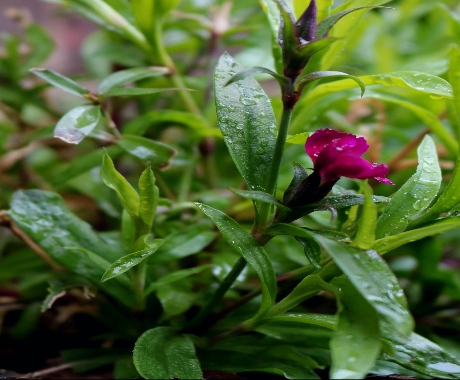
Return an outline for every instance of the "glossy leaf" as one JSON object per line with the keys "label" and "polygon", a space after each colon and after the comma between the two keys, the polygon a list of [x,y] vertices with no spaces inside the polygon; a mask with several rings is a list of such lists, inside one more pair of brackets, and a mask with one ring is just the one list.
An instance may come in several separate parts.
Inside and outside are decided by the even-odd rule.
{"label": "glossy leaf", "polygon": [[304,87],[316,80],[327,78],[325,79],[342,79],[347,78],[353,80],[358,84],[361,89],[361,96],[363,96],[365,91],[365,85],[358,77],[347,74],[342,72],[334,71],[322,71],[310,73],[304,76],[299,80],[297,82],[298,87],[299,91],[302,91]]}
{"label": "glossy leaf", "polygon": [[104,282],[125,272],[137,265],[144,260],[157,251],[159,247],[163,244],[164,240],[160,239],[155,239],[153,242],[148,244],[148,248],[132,253],[121,258],[112,264],[110,266],[105,272],[101,279],[101,282]]}
{"label": "glossy leaf", "polygon": [[264,318],[259,321],[258,326],[260,326],[264,324],[268,324],[276,322],[288,322],[309,324],[324,327],[331,330],[336,330],[337,326],[338,318],[334,315],[318,314],[304,313],[287,313],[272,317]]}
{"label": "glossy leaf", "polygon": [[89,135],[99,122],[101,115],[101,110],[99,106],[86,105],[77,107],[66,113],[58,122],[54,130],[54,137],[59,138],[68,143],[77,144],[81,142],[85,137]]}
{"label": "glossy leaf", "polygon": [[279,209],[289,210],[288,208],[284,206],[273,196],[267,193],[259,191],[250,191],[231,188],[230,190],[236,194],[248,199],[250,199],[258,201],[265,203],[276,205]]}
{"label": "glossy leaf", "polygon": [[301,243],[304,248],[304,253],[306,257],[309,261],[311,265],[317,269],[320,269],[321,267],[319,263],[321,256],[321,248],[317,242],[313,239],[311,238],[307,238],[301,237],[303,238],[296,237],[296,240]]}
{"label": "glossy leaf", "polygon": [[247,69],[240,72],[233,76],[226,84],[227,85],[234,83],[247,77],[250,77],[256,74],[258,74],[262,73],[271,75],[273,77],[282,85],[287,82],[286,78],[268,69],[261,67],[253,67],[248,69]]}
{"label": "glossy leaf", "polygon": [[120,87],[126,84],[150,77],[165,75],[170,71],[166,68],[162,67],[140,67],[138,68],[128,69],[115,72],[107,77],[102,81],[100,83],[98,87],[98,93],[105,95],[107,92],[116,87]]}
{"label": "glossy leaf", "polygon": [[133,246],[135,242],[136,232],[136,222],[124,208],[122,212],[121,227],[121,238],[124,251],[128,253],[133,251]]}
{"label": "glossy leaf", "polygon": [[140,136],[130,135],[125,134],[121,138],[117,140],[117,145],[133,156],[143,161],[149,162],[152,167],[165,170],[170,166],[172,158],[176,155],[176,150],[165,143],[148,139]]}
{"label": "glossy leaf", "polygon": [[139,209],[139,215],[142,220],[149,228],[152,226],[156,209],[157,207],[159,196],[159,190],[155,183],[156,181],[153,172],[149,167],[143,171],[139,180],[139,191],[140,189],[139,198],[140,202]]}
{"label": "glossy leaf", "polygon": [[297,163],[293,163],[294,169],[294,173],[293,178],[290,183],[283,196],[283,202],[286,202],[289,198],[292,192],[301,182],[307,178],[308,174],[305,168],[299,164]]}
{"label": "glossy leaf", "polygon": [[380,239],[375,241],[372,248],[383,254],[403,245],[412,242],[422,239],[426,237],[435,235],[455,229],[460,227],[460,217],[448,217],[419,228],[411,230],[395,235]]}
{"label": "glossy leaf", "polygon": [[104,97],[132,96],[139,96],[152,94],[161,92],[170,91],[192,91],[194,90],[183,88],[149,88],[127,87],[128,88],[121,87],[117,87],[111,89],[104,93]]}
{"label": "glossy leaf", "polygon": [[332,363],[330,374],[330,379],[357,379],[364,378],[374,365],[378,357],[380,350],[380,342],[379,319],[377,312],[346,278],[337,278],[332,281],[338,288],[339,317],[337,329],[332,338],[330,343],[332,356]]}
{"label": "glossy leaf", "polygon": [[360,187],[364,194],[364,200],[361,217],[360,218],[357,232],[352,245],[358,248],[365,249],[371,248],[373,243],[375,239],[377,216],[377,209],[375,204],[372,199],[372,189],[367,182],[361,182]]}
{"label": "glossy leaf", "polygon": [[125,210],[134,218],[139,217],[139,205],[140,203],[139,196],[132,186],[128,182],[115,168],[112,159],[106,154],[104,154],[100,175],[103,182],[109,187],[113,189],[116,193]]}
{"label": "glossy leaf", "polygon": [[[435,204],[430,207],[427,212],[412,224],[414,226],[427,222],[436,218],[443,213],[449,211],[460,203],[459,189],[460,187],[460,155],[457,155],[457,158],[452,176],[447,186],[435,203]],[[457,131],[460,130],[460,112],[458,111],[460,106],[460,48],[456,46],[452,46],[451,51],[449,71],[449,82],[452,84],[454,97],[453,101],[454,107],[456,111]]]}
{"label": "glossy leaf", "polygon": [[82,97],[90,93],[89,90],[84,88],[74,81],[54,71],[45,69],[38,68],[30,69],[30,71],[37,76],[56,87],[61,89],[74,95]]}
{"label": "glossy leaf", "polygon": [[214,80],[218,123],[229,151],[239,171],[246,182],[250,190],[264,191],[273,155],[277,133],[273,111],[269,100],[260,86],[253,78],[247,78],[227,86],[224,85],[242,68],[230,55],[226,53],[220,57],[216,70]]}
{"label": "glossy leaf", "polygon": [[262,302],[257,316],[262,316],[273,305],[276,295],[276,280],[274,270],[267,254],[263,247],[247,232],[236,222],[228,216],[221,212],[203,204],[195,203],[207,216],[211,218],[224,237],[231,247],[247,261],[253,268],[256,272],[262,284]]}
{"label": "glossy leaf", "polygon": [[385,208],[383,213],[379,218],[377,222],[376,237],[381,238],[397,234],[405,230],[411,219],[428,207],[439,190],[441,183],[441,171],[438,161],[436,147],[433,140],[427,134],[417,150],[419,163],[416,172],[393,196],[391,200]]}
{"label": "glossy leaf", "polygon": [[312,56],[318,52],[328,47],[339,39],[335,37],[326,37],[320,39],[314,40],[308,43],[298,46],[295,50],[295,57],[303,60],[303,65],[305,65]]}
{"label": "glossy leaf", "polygon": [[[120,249],[106,243],[91,228],[87,223],[78,218],[69,211],[62,198],[57,194],[40,190],[29,190],[15,192],[8,214],[19,227],[23,231],[50,255],[53,260],[89,281],[95,286],[101,289],[130,307],[132,296],[130,290],[117,282],[108,286],[99,282],[106,268],[123,254]],[[108,265],[104,269],[96,265],[79,251],[66,249],[66,247],[78,247],[90,251]]]}
{"label": "glossy leaf", "polygon": [[191,338],[185,335],[180,335],[173,327],[167,327],[161,326],[149,330],[143,333],[136,342],[133,353],[133,358],[134,364],[138,372],[146,379],[188,379],[192,378],[197,379],[202,379],[202,372],[199,361],[196,356],[194,346]]}
{"label": "glossy leaf", "polygon": [[279,44],[278,39],[278,34],[280,26],[280,13],[279,9],[276,4],[273,0],[260,0],[260,3],[267,16],[270,27],[271,35],[271,39],[272,55],[274,59],[274,63],[277,73],[281,75],[283,71],[282,50]]}

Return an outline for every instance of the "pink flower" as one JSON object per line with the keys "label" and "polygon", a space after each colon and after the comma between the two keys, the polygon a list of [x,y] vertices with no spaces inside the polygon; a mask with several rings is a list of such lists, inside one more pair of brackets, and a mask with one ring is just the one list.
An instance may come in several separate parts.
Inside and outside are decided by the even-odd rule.
{"label": "pink flower", "polygon": [[384,164],[373,164],[360,157],[368,150],[369,146],[364,137],[358,137],[354,135],[329,129],[315,131],[307,140],[305,146],[306,151],[314,163],[314,170],[318,172],[321,178],[321,183],[336,182],[340,177],[344,177],[360,179],[367,179],[374,178],[382,183],[394,185],[386,176],[388,172],[388,167]]}

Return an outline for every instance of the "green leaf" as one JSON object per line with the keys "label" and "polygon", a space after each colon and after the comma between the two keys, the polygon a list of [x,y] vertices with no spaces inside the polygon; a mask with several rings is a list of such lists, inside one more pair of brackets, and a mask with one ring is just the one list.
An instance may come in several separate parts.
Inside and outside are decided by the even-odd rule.
{"label": "green leaf", "polygon": [[321,267],[318,262],[320,261],[321,255],[321,248],[317,242],[314,239],[310,238],[302,238],[296,237],[296,240],[301,243],[304,248],[304,253],[306,257],[309,261],[311,265],[317,269],[321,269]]}
{"label": "green leaf", "polygon": [[297,47],[294,52],[296,59],[303,59],[303,67],[311,57],[318,52],[328,47],[340,38],[334,37],[326,37],[320,39],[314,40],[305,44],[303,44]]}
{"label": "green leaf", "polygon": [[334,71],[318,71],[320,72],[315,72],[307,74],[297,81],[298,91],[302,91],[304,87],[316,80],[327,78],[328,79],[334,79],[334,80],[347,78],[353,80],[360,86],[361,90],[361,98],[364,94],[365,90],[365,85],[358,77],[347,74],[342,72]]}
{"label": "green leaf", "polygon": [[116,87],[120,87],[126,84],[150,77],[165,75],[169,73],[169,69],[162,67],[140,67],[138,68],[128,69],[115,72],[107,77],[102,81],[100,83],[98,87],[98,93],[104,95],[110,90]]}
{"label": "green leaf", "polygon": [[211,218],[224,237],[231,247],[247,261],[253,268],[256,272],[262,284],[262,302],[257,317],[262,316],[273,305],[276,295],[276,279],[273,267],[269,258],[263,247],[245,230],[234,220],[220,211],[208,206],[197,203],[196,204],[207,216]]}
{"label": "green leaf", "polygon": [[[460,154],[457,154],[456,162],[452,176],[447,186],[434,205],[428,209],[429,210],[410,226],[416,226],[439,217],[439,215],[450,210],[460,203],[459,191],[460,185]],[[452,84],[454,97],[453,102],[457,123],[456,128],[458,137],[460,129],[460,105],[460,48],[457,46],[451,46],[451,57],[448,75],[450,83]]]}
{"label": "green leaf", "polygon": [[260,0],[260,3],[263,9],[266,14],[270,27],[271,35],[271,41],[272,53],[274,60],[275,67],[278,74],[283,75],[282,49],[278,41],[278,36],[280,25],[280,13],[279,9],[276,4],[273,0]]}
{"label": "green leaf", "polygon": [[103,159],[100,175],[103,182],[115,191],[124,209],[135,219],[139,216],[139,205],[140,203],[139,196],[135,190],[121,174],[117,172],[110,157],[105,152]]}
{"label": "green leaf", "polygon": [[391,200],[385,208],[383,213],[379,218],[377,222],[376,237],[381,238],[397,234],[405,230],[411,219],[428,207],[437,194],[441,184],[441,170],[439,166],[435,143],[427,134],[419,146],[417,151],[419,163],[416,172],[393,196]]}
{"label": "green leaf", "polygon": [[[78,218],[69,211],[62,198],[57,194],[40,190],[15,191],[8,214],[19,228],[23,231],[58,263],[91,282],[95,286],[103,290],[129,307],[131,306],[132,293],[126,288],[115,282],[109,286],[100,283],[100,279],[106,268],[123,254],[121,250],[106,243],[91,228],[87,223]],[[65,247],[80,247],[92,252],[108,264],[104,269],[98,266],[78,251],[65,249]]]}
{"label": "green leaf", "polygon": [[258,326],[265,324],[272,324],[275,322],[289,322],[309,324],[324,327],[331,330],[337,330],[337,317],[333,315],[318,314],[304,313],[287,313],[267,318],[263,318],[259,321]]}
{"label": "green leaf", "polygon": [[54,49],[55,45],[47,30],[41,26],[37,24],[31,24],[26,27],[25,33],[25,37],[28,44],[32,47],[32,51],[27,58],[22,67],[28,70],[29,69],[40,65],[48,59]]}
{"label": "green leaf", "polygon": [[70,79],[54,71],[45,69],[38,68],[34,68],[29,70],[37,76],[56,87],[61,89],[74,95],[82,97],[90,93],[89,90],[82,87],[77,83]]}
{"label": "green leaf", "polygon": [[381,326],[383,338],[395,352],[388,352],[383,355],[384,359],[398,364],[403,367],[424,375],[435,378],[451,379],[460,377],[460,360],[447,353],[439,346],[425,338],[415,333],[406,338],[400,336],[394,329],[384,324]]}
{"label": "green leaf", "polygon": [[432,223],[426,226],[422,227],[395,235],[380,239],[375,241],[372,248],[383,254],[403,245],[412,242],[431,236],[452,230],[460,227],[460,217],[448,217]]}
{"label": "green leaf", "polygon": [[143,333],[136,342],[133,353],[133,358],[134,364],[138,372],[146,379],[202,379],[202,372],[191,338],[185,335],[179,335],[174,328],[161,326],[149,330]]}
{"label": "green leaf", "polygon": [[66,113],[58,122],[54,130],[54,137],[59,138],[68,143],[77,144],[81,142],[85,137],[89,135],[99,122],[101,115],[101,110],[99,106],[86,105],[77,107]]}
{"label": "green leaf", "polygon": [[167,91],[195,91],[190,89],[184,88],[142,88],[132,87],[134,88],[129,87],[127,88],[120,87],[116,88],[113,88],[104,93],[104,97],[130,96],[136,96],[147,95]]}
{"label": "green leaf", "polygon": [[386,8],[390,9],[392,8],[377,6],[364,6],[362,7],[358,7],[349,9],[336,13],[325,19],[318,24],[317,29],[316,38],[322,38],[328,35],[328,33],[333,26],[343,17],[350,13],[354,12],[358,10],[369,8]]}
{"label": "green leaf", "polygon": [[227,86],[225,85],[237,71],[241,71],[242,67],[228,54],[224,53],[219,60],[214,79],[218,123],[224,137],[225,142],[236,165],[250,190],[265,191],[266,183],[274,152],[277,133],[274,114],[269,100],[260,86],[253,78],[247,78]]}
{"label": "green leaf", "polygon": [[171,160],[176,154],[176,150],[168,145],[159,141],[155,141],[139,136],[125,134],[117,140],[117,145],[133,156],[143,161],[149,162],[152,167],[166,170],[171,164]]}
{"label": "green leaf", "polygon": [[268,69],[261,67],[251,67],[253,68],[246,69],[238,73],[231,78],[226,84],[227,85],[234,83],[247,77],[249,77],[259,73],[269,74],[273,77],[282,85],[288,81],[284,76],[279,75],[276,73]]}
{"label": "green leaf", "polygon": [[251,199],[265,203],[276,205],[279,208],[285,210],[290,210],[287,207],[282,205],[275,197],[270,194],[260,191],[250,191],[231,188],[229,189],[234,193],[243,197],[247,199]]}
{"label": "green leaf", "polygon": [[360,187],[364,194],[364,201],[362,213],[359,221],[358,230],[354,239],[352,245],[358,248],[365,249],[371,248],[373,244],[375,239],[377,216],[377,209],[375,204],[372,199],[372,189],[367,182],[361,182]]}
{"label": "green leaf", "polygon": [[135,241],[136,231],[136,222],[124,208],[122,212],[121,229],[121,237],[123,248],[126,253],[132,252]]}
{"label": "green leaf", "polygon": [[121,258],[112,264],[110,266],[105,272],[101,279],[101,282],[104,282],[125,272],[137,265],[144,260],[157,251],[159,247],[163,244],[164,240],[160,239],[155,239],[154,241],[148,244],[148,248],[132,253]]}
{"label": "green leaf", "polygon": [[378,357],[381,345],[380,341],[379,320],[378,315],[374,308],[368,302],[353,286],[347,278],[335,278],[332,283],[338,287],[339,318],[337,329],[330,342],[332,357],[332,363],[330,374],[330,379],[357,379],[364,378],[372,368]]}
{"label": "green leaf", "polygon": [[294,144],[303,145],[305,144],[307,139],[311,133],[307,132],[303,132],[294,135],[287,138],[286,143]]}
{"label": "green leaf", "polygon": [[155,186],[155,178],[153,172],[149,167],[143,171],[139,180],[139,188],[140,192],[139,197],[140,201],[139,216],[148,227],[151,228],[154,220],[154,217],[158,202],[159,196],[159,190],[157,186]]}

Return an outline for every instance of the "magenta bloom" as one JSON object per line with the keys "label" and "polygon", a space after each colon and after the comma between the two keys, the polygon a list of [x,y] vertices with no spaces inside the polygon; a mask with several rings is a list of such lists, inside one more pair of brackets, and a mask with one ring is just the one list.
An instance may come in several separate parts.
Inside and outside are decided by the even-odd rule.
{"label": "magenta bloom", "polygon": [[369,146],[364,137],[358,137],[354,135],[329,129],[315,131],[307,140],[305,146],[306,151],[314,163],[314,170],[318,172],[321,178],[321,183],[336,181],[341,177],[361,179],[367,179],[374,178],[382,183],[394,185],[389,179],[385,178],[388,172],[388,167],[384,164],[373,164],[360,157],[368,150]]}

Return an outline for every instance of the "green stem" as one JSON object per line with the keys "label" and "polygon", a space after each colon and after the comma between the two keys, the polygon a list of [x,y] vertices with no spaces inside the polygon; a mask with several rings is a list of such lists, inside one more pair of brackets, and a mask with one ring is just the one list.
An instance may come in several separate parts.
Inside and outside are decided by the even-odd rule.
{"label": "green stem", "polygon": [[134,301],[134,305],[135,310],[139,311],[143,311],[145,308],[145,300],[144,291],[145,285],[147,264],[147,260],[144,260],[131,270],[133,270],[133,280],[134,294],[135,298]]}
{"label": "green stem", "polygon": [[231,270],[226,276],[219,286],[217,290],[212,297],[208,302],[192,320],[189,325],[190,328],[198,327],[205,321],[208,316],[215,308],[218,305],[225,294],[233,284],[237,278],[241,273],[246,266],[246,262],[244,258],[240,257]]}

